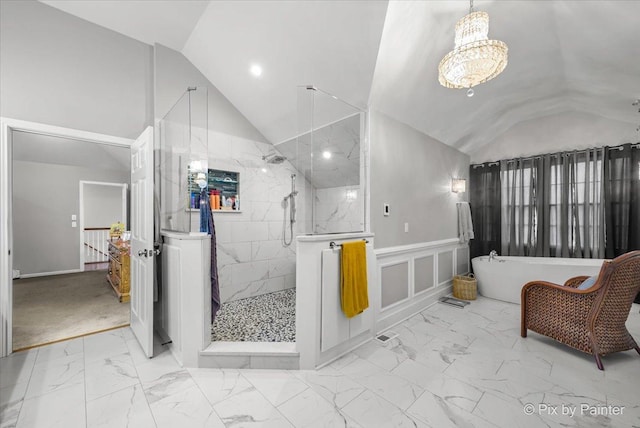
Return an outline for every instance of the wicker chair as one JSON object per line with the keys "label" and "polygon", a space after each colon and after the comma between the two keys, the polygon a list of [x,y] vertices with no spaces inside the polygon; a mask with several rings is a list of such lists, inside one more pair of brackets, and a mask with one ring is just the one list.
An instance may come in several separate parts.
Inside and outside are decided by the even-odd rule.
{"label": "wicker chair", "polygon": [[604,262],[595,284],[589,289],[579,291],[576,287],[588,277],[582,276],[569,279],[563,286],[543,281],[532,281],[523,286],[521,294],[521,336],[526,338],[528,329],[549,337],[578,350],[594,355],[598,368],[604,370],[601,359],[602,355],[634,349],[640,354],[640,348],[625,326],[633,300],[640,289],[640,251],[634,251],[618,257],[613,260]]}

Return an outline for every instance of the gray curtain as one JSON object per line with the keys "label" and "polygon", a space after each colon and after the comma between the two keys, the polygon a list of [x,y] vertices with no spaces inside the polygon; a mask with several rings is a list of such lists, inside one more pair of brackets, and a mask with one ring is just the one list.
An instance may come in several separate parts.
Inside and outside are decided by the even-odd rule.
{"label": "gray curtain", "polygon": [[605,209],[602,197],[604,191],[603,168],[605,150],[601,148],[580,152],[552,154],[532,158],[501,161],[502,203],[502,255],[595,258],[605,258]]}
{"label": "gray curtain", "polygon": [[[640,145],[633,146],[627,144],[620,147],[607,148],[604,174],[606,183],[605,190],[605,197],[607,201],[606,214],[607,225],[606,232],[606,258],[613,258],[632,250],[640,250]],[[640,303],[640,293],[635,298],[635,303]]]}
{"label": "gray curtain", "polygon": [[607,204],[606,216],[607,222],[606,239],[606,258],[613,258],[630,251],[640,249],[640,150],[637,145],[633,148],[629,143],[620,147],[607,148],[604,174],[606,178],[605,197]]}
{"label": "gray curtain", "polygon": [[470,242],[471,258],[482,255],[487,255],[492,250],[500,251],[501,246],[501,201],[500,168],[499,163],[488,163],[480,165],[470,165],[470,184],[469,188],[470,204],[474,229],[474,238]]}
{"label": "gray curtain", "polygon": [[538,200],[543,196],[537,191],[540,157],[531,159],[520,159],[508,160],[500,162],[502,190],[502,255],[525,256],[532,256],[536,255],[538,239],[538,214],[537,210]]}
{"label": "gray curtain", "polygon": [[603,170],[605,149],[601,148],[578,152],[563,153],[544,156],[545,168],[549,169],[549,180],[547,184],[548,196],[548,208],[545,203],[544,209],[549,211],[549,249],[545,256],[585,258],[605,258],[605,214]]}

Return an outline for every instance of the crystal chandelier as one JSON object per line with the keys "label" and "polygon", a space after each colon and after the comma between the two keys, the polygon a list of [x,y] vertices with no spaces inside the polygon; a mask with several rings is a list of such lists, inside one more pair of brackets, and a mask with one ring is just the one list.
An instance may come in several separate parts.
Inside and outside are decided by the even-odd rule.
{"label": "crystal chandelier", "polygon": [[487,12],[473,11],[473,0],[470,0],[470,10],[468,14],[458,21],[455,27],[455,48],[446,55],[440,62],[438,67],[440,84],[448,88],[469,88],[468,96],[473,96],[472,87],[492,79],[502,72],[506,67],[508,59],[508,49],[506,44],[500,40],[488,40],[489,18]]}

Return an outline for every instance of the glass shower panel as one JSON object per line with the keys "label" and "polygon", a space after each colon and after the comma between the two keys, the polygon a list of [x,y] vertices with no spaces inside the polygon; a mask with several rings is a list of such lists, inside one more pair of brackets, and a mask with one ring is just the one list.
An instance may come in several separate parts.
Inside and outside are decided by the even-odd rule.
{"label": "glass shower panel", "polygon": [[366,116],[363,111],[318,88],[308,86],[299,88],[298,97],[298,119],[299,133],[296,139],[296,151],[297,169],[302,173],[311,185],[313,194],[307,220],[309,225],[306,229],[314,234],[338,233],[364,231],[364,175],[363,155]]}
{"label": "glass shower panel", "polygon": [[192,226],[191,211],[199,207],[199,199],[197,195],[201,188],[198,184],[203,183],[206,190],[208,163],[208,119],[207,92],[206,88],[189,88],[159,123],[160,157],[160,200],[161,228],[168,230],[180,232],[190,232],[195,231]]}

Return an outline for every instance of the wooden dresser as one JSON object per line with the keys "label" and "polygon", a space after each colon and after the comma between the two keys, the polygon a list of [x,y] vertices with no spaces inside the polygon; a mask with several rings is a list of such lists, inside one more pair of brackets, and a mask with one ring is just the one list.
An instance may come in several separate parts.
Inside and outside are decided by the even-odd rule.
{"label": "wooden dresser", "polygon": [[109,265],[107,279],[118,297],[120,302],[128,302],[130,298],[130,247],[128,242],[108,241]]}

